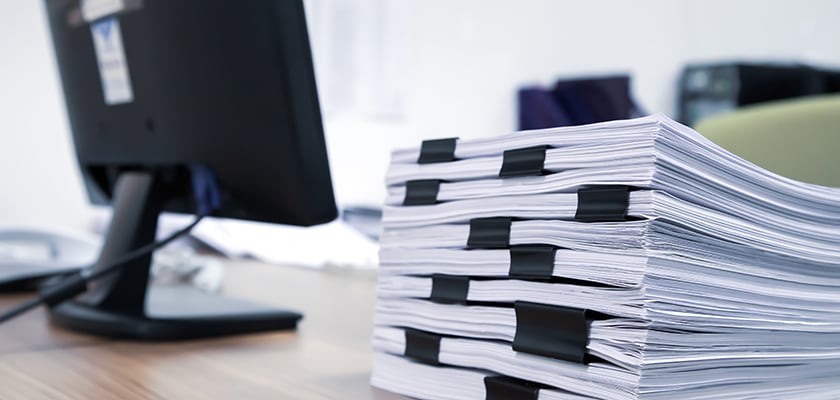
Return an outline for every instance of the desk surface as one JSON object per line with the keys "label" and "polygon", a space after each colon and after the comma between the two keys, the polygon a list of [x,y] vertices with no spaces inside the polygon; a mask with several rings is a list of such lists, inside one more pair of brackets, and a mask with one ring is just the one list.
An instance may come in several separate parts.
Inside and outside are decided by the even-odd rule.
{"label": "desk surface", "polygon": [[[402,397],[370,387],[369,380],[372,355],[370,343],[375,296],[375,277],[357,272],[319,271],[273,266],[247,261],[229,262],[224,292],[229,295],[302,311],[306,314],[297,332],[263,334],[176,343],[146,343],[106,340],[73,333],[49,326],[43,308],[0,326],[0,399],[82,399],[105,398],[134,399],[233,399],[398,399]],[[0,294],[0,310],[28,296]]]}

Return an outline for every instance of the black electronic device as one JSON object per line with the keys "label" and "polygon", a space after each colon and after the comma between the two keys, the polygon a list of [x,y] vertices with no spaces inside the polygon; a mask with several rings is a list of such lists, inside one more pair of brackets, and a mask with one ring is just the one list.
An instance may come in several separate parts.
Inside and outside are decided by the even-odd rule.
{"label": "black electronic device", "polygon": [[758,103],[831,93],[840,92],[840,71],[832,70],[797,64],[787,64],[718,63],[689,65],[684,68],[679,81],[679,118],[682,123],[692,126],[702,119]]}
{"label": "black electronic device", "polygon": [[[220,198],[212,216],[305,226],[328,222],[337,216],[328,164],[303,7],[301,0],[226,1],[222,0],[136,0],[130,1],[46,0],[48,16],[78,161],[93,202],[110,202],[115,211],[95,270],[129,252],[154,241],[159,213],[166,211],[204,215],[208,200],[200,195]],[[294,328],[302,315],[184,290],[147,291],[151,253],[125,264],[120,270],[102,279],[84,295],[50,308],[51,320],[58,325],[94,334],[152,340],[168,340]],[[214,187],[213,193],[196,192],[195,187]]]}

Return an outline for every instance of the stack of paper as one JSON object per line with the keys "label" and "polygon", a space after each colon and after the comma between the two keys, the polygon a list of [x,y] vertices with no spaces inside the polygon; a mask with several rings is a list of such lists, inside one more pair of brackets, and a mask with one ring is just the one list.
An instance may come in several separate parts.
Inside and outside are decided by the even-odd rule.
{"label": "stack of paper", "polygon": [[375,386],[423,399],[579,398],[634,399],[751,398],[840,398],[840,189],[813,186],[774,175],[727,152],[688,128],[660,116],[574,127],[521,132],[489,139],[426,141],[421,148],[394,151],[387,179],[389,193],[384,212],[374,347],[377,351],[372,382]]}

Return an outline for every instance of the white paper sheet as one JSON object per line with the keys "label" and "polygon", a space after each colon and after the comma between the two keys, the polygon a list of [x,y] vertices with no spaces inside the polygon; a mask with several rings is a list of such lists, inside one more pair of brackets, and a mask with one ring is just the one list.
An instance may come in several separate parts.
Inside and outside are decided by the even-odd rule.
{"label": "white paper sheet", "polygon": [[[480,387],[472,374],[502,374],[543,384],[566,393],[607,399],[778,398],[837,398],[840,393],[840,260],[840,189],[821,187],[777,176],[729,153],[689,129],[661,115],[575,127],[520,132],[496,138],[456,141],[454,162],[418,164],[419,147],[394,151],[387,179],[374,348],[389,355],[376,355],[373,384],[419,398],[471,399],[464,387]],[[518,327],[514,303],[520,301],[582,309],[600,316],[589,321],[586,353],[594,359],[587,365],[512,351]],[[508,245],[549,245],[557,247],[549,281],[528,281],[508,276],[512,257],[509,249],[470,249],[470,220],[488,217],[512,217]],[[628,221],[576,222],[579,189],[599,185],[629,185]],[[547,144],[544,176],[498,178],[504,151]],[[405,329],[415,329],[440,336],[440,368],[405,359]],[[465,304],[441,304],[431,301],[434,275],[469,276]],[[407,180],[436,179],[441,181],[435,204],[404,206]]]}

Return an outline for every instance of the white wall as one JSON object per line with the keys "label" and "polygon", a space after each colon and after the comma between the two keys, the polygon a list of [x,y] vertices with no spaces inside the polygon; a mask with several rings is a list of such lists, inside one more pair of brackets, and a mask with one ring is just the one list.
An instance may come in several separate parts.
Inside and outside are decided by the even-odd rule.
{"label": "white wall", "polygon": [[[840,2],[828,0],[759,0],[737,1],[711,0],[572,1],[558,0],[307,0],[317,72],[326,118],[327,137],[337,194],[342,203],[378,203],[384,196],[382,178],[391,147],[418,144],[422,138],[452,136],[473,137],[513,131],[516,123],[515,92],[519,85],[535,83],[549,84],[560,77],[626,72],[632,74],[634,95],[647,111],[672,113],[675,109],[675,83],[682,66],[687,62],[717,60],[798,60],[839,67],[840,47],[834,43],[840,35],[840,25],[833,20],[840,14]],[[32,0],[0,0],[0,213],[0,221],[39,219],[80,226],[86,219],[86,202],[73,160],[41,4]]]}
{"label": "white wall", "polygon": [[712,0],[692,0],[686,2],[683,12],[685,20],[683,58],[687,60],[745,59],[752,60],[778,59],[785,61],[802,61],[835,67],[840,66],[840,47],[837,43],[840,27],[836,20],[840,13],[840,2],[829,0],[790,1],[786,0],[742,1]]}
{"label": "white wall", "polygon": [[0,0],[0,226],[10,224],[38,224],[62,226],[86,227],[91,215],[74,157],[65,110],[44,11],[43,0]]}
{"label": "white wall", "polygon": [[417,48],[411,59],[416,68],[406,117],[422,131],[466,137],[506,132],[516,128],[515,91],[519,85],[537,83],[549,84],[560,76],[593,75],[620,72],[632,73],[639,88],[638,92],[641,102],[657,110],[669,108],[671,88],[680,59],[671,56],[679,51],[682,40],[679,34],[681,21],[669,16],[680,15],[679,3],[667,0],[642,2],[596,1],[579,2],[544,0],[513,1],[488,3],[480,0],[454,2],[457,6],[446,7],[453,2],[439,0],[413,3],[418,9],[411,23]]}
{"label": "white wall", "polygon": [[[341,198],[351,201],[376,201],[384,195],[381,178],[388,160],[382,156],[393,146],[416,145],[424,138],[455,136],[465,138],[510,132],[516,128],[515,92],[521,84],[550,84],[558,78],[626,72],[632,74],[634,96],[646,111],[673,114],[676,108],[676,83],[682,67],[689,62],[720,60],[799,60],[840,67],[840,47],[835,43],[840,31],[836,18],[840,13],[840,2],[828,0],[737,0],[645,0],[633,1],[603,0],[576,1],[562,0],[419,0],[382,2],[391,18],[386,34],[401,38],[401,47],[385,49],[387,54],[399,54],[399,60],[386,60],[391,70],[387,75],[401,77],[387,93],[397,93],[398,114],[388,113],[387,123],[377,123],[376,113],[370,111],[369,102],[359,101],[361,107],[349,111],[356,117],[346,124],[333,117],[328,136],[337,166],[336,186]],[[370,1],[311,0],[318,3],[357,4],[351,15],[370,13]],[[359,36],[346,33],[347,26],[315,38],[315,45],[330,43],[330,34],[336,38]],[[368,150],[362,158],[348,150],[358,138],[367,138]],[[333,60],[334,65],[356,65],[369,50],[348,54],[344,63]],[[363,32],[376,22],[368,19],[355,30]],[[345,87],[363,92],[365,88],[352,87],[354,80],[343,80]],[[328,66],[320,65],[322,75],[334,75]],[[323,27],[315,24],[309,28],[318,34]],[[322,80],[322,90],[335,88]],[[359,94],[360,100],[370,95]]]}

